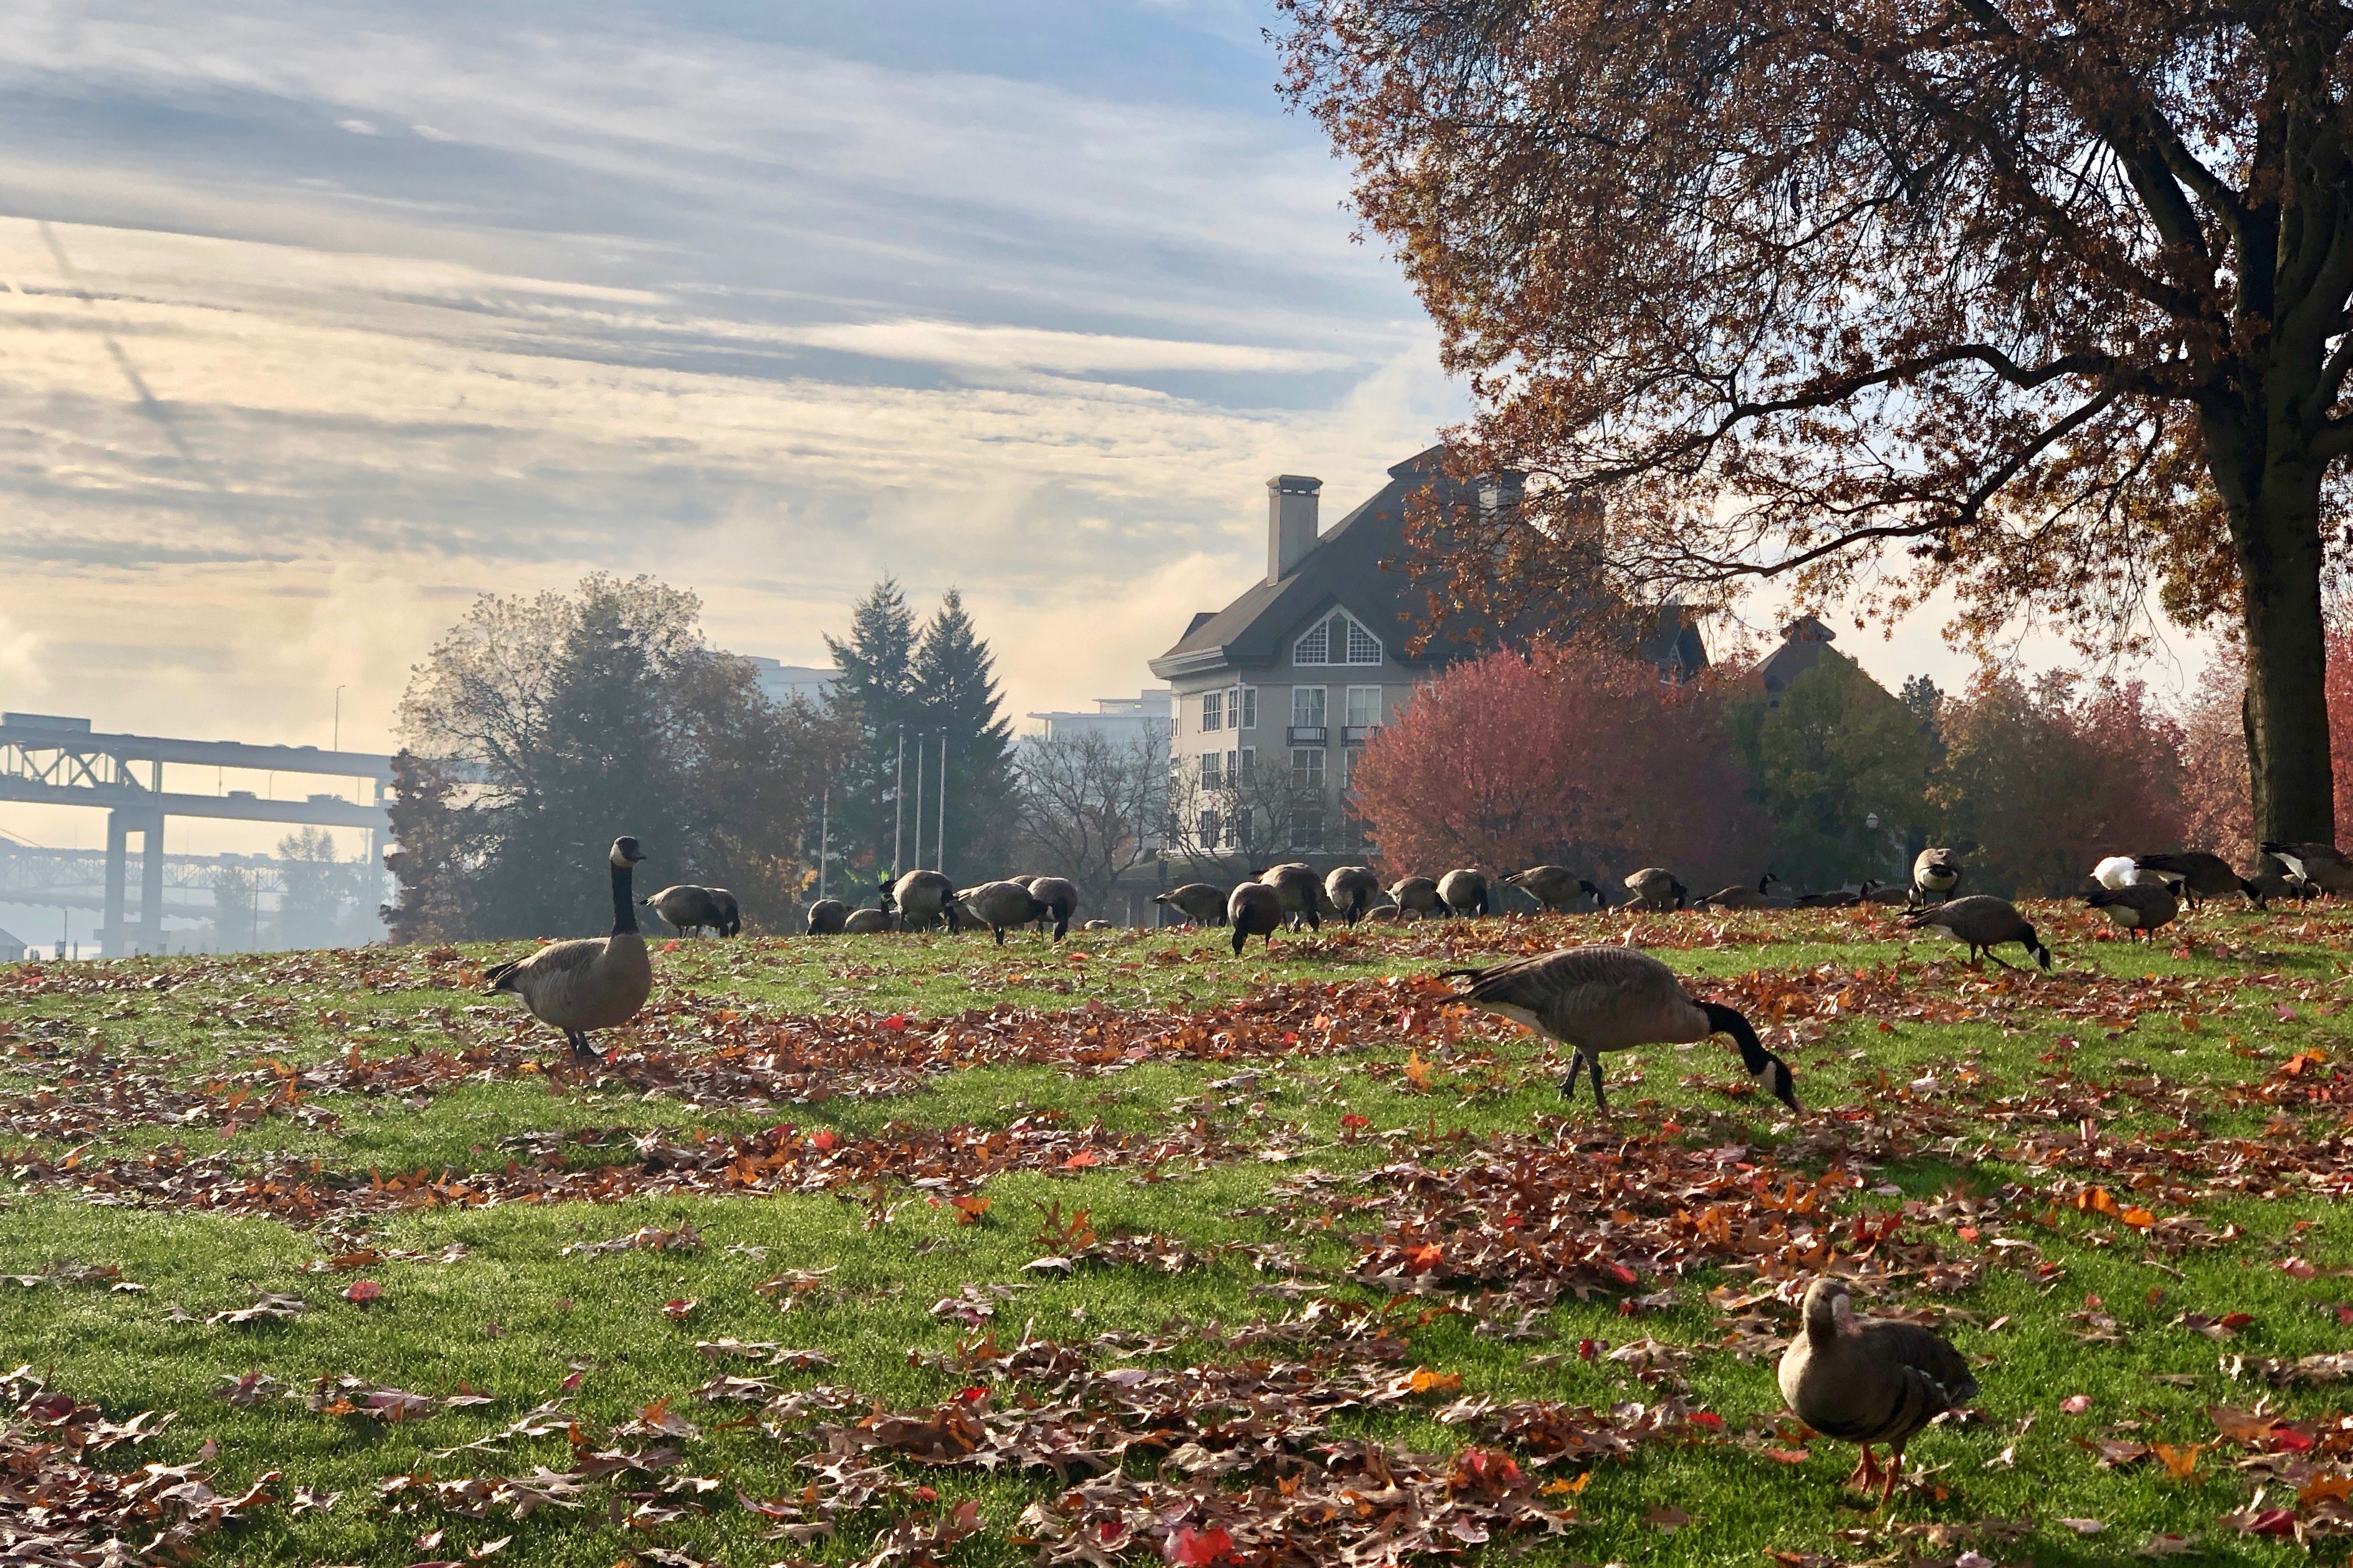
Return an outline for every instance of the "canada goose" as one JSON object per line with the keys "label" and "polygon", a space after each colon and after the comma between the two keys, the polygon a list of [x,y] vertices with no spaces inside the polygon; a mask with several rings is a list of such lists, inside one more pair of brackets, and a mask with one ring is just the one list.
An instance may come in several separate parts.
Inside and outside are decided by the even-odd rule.
{"label": "canada goose", "polygon": [[[1861,1445],[1861,1458],[1846,1484],[1877,1488],[1883,1506],[1901,1474],[1904,1449],[1910,1439],[1937,1416],[1965,1405],[1978,1394],[1978,1387],[1962,1353],[1935,1332],[1912,1323],[1855,1317],[1846,1283],[1828,1277],[1816,1279],[1804,1296],[1803,1328],[1792,1340],[1778,1366],[1778,1385],[1790,1412],[1818,1433]],[[1870,1451],[1878,1443],[1888,1445],[1891,1463],[1882,1473]]]}
{"label": "canada goose", "polygon": [[991,928],[997,946],[1003,946],[1007,930],[1037,921],[1046,907],[1022,883],[999,879],[956,892],[955,901],[966,914]]}
{"label": "canada goose", "polygon": [[1115,929],[1112,921],[1100,919],[1091,919],[1085,922],[1082,929],[1091,931],[1109,931]]}
{"label": "canada goose", "polygon": [[1790,1072],[1781,1058],[1764,1047],[1746,1018],[1731,1007],[1693,1000],[1668,965],[1638,949],[1599,944],[1566,949],[1482,969],[1444,971],[1438,978],[1466,977],[1472,982],[1457,998],[1527,1026],[1571,1047],[1576,1057],[1562,1087],[1563,1096],[1573,1098],[1578,1063],[1588,1068],[1598,1110],[1607,1115],[1600,1069],[1600,1054],[1647,1044],[1698,1041],[1720,1031],[1733,1036],[1750,1077],[1793,1110],[1799,1110]]}
{"label": "canada goose", "polygon": [[1591,882],[1561,867],[1546,864],[1509,874],[1501,879],[1505,885],[1516,887],[1536,900],[1547,912],[1563,912],[1570,903],[1589,897],[1596,910],[1607,908],[1606,896]]}
{"label": "canada goose", "polygon": [[2181,905],[2168,887],[2154,885],[2134,885],[2117,889],[2100,888],[2083,894],[2084,901],[2093,908],[2104,910],[2114,922],[2142,937],[2153,940],[2152,933],[2176,918]]}
{"label": "canada goose", "polygon": [[861,935],[884,933],[894,929],[894,916],[888,910],[878,908],[860,908],[848,912],[842,929],[845,934]]}
{"label": "canada goose", "polygon": [[[1745,884],[1732,885],[1694,901],[1694,908],[1699,908],[1713,904],[1725,909],[1743,910],[1766,907],[1773,889],[1781,882],[1776,874],[1767,870],[1753,889]],[[1801,898],[1796,902],[1801,906],[1804,901]]]}
{"label": "canada goose", "polygon": [[2204,851],[2184,851],[2177,853],[2137,856],[2134,861],[2138,868],[2178,879],[2177,895],[2183,896],[2194,910],[2206,899],[2239,893],[2258,908],[2263,907],[2264,895],[2253,880],[2240,876],[2232,866],[2221,857]]}
{"label": "canada goose", "polygon": [[1367,922],[1391,925],[1402,923],[1405,911],[1393,903],[1375,907],[1367,911],[1364,918]]}
{"label": "canada goose", "polygon": [[1654,867],[1639,870],[1624,879],[1624,884],[1637,903],[1646,910],[1659,911],[1684,909],[1688,900],[1688,889],[1665,868]]}
{"label": "canada goose", "polygon": [[2316,843],[2286,843],[2264,842],[2261,849],[2283,861],[2288,872],[2328,894],[2353,892],[2353,863],[2331,845]]}
{"label": "canada goose", "polygon": [[1969,961],[1976,966],[1981,954],[2006,968],[2013,967],[1990,952],[1994,946],[2019,942],[2045,971],[2051,969],[2051,951],[2040,940],[2033,927],[2009,900],[1988,895],[1975,895],[1947,901],[1907,916],[1904,923],[1912,930],[1934,930],[1949,940],[1968,944]]}
{"label": "canada goose", "polygon": [[1490,911],[1489,884],[1483,872],[1470,868],[1459,868],[1448,872],[1439,879],[1437,890],[1441,905],[1455,914],[1484,918]]}
{"label": "canada goose", "polygon": [[1861,901],[1867,904],[1888,905],[1902,905],[1907,901],[1908,892],[1905,888],[1864,879],[1861,891]]}
{"label": "canada goose", "polygon": [[1324,889],[1322,879],[1304,863],[1291,863],[1269,868],[1257,880],[1275,892],[1287,921],[1295,929],[1302,922],[1319,931]]}
{"label": "canada goose", "polygon": [[890,901],[897,915],[901,930],[927,930],[934,921],[944,919],[950,932],[958,929],[955,900],[957,893],[953,880],[935,869],[912,869],[898,878],[891,889]]}
{"label": "canada goose", "polygon": [[1187,883],[1155,895],[1152,902],[1173,909],[1194,925],[1213,926],[1225,924],[1228,893],[1208,884]]}
{"label": "canada goose", "polygon": [[691,931],[712,931],[723,937],[737,934],[741,926],[739,908],[733,895],[726,889],[683,884],[668,887],[638,900],[639,907],[650,907],[670,925],[682,933]]}
{"label": "canada goose", "polygon": [[1415,876],[1401,879],[1388,889],[1390,897],[1401,912],[1426,919],[1440,908],[1437,883],[1433,879]]}
{"label": "canada goose", "polygon": [[645,858],[634,836],[616,839],[608,854],[615,920],[611,932],[604,939],[576,939],[553,942],[524,958],[486,969],[487,994],[516,994],[534,1016],[563,1032],[576,1058],[594,1056],[587,1031],[617,1026],[636,1016],[649,995],[652,978],[649,960],[631,900],[632,868]]}
{"label": "canada goose", "polygon": [[1262,936],[1270,951],[1272,934],[1282,922],[1284,912],[1281,897],[1275,889],[1261,881],[1246,881],[1237,886],[1229,895],[1226,918],[1231,929],[1231,950],[1238,958],[1250,936]]}
{"label": "canada goose", "polygon": [[1345,921],[1351,924],[1359,921],[1383,894],[1377,876],[1366,866],[1348,866],[1335,868],[1327,874],[1324,882],[1325,894]]}
{"label": "canada goose", "polygon": [[1915,858],[1913,869],[1912,893],[1915,903],[1939,902],[1953,896],[1964,870],[1956,852],[1950,848],[1932,847],[1922,850]]}
{"label": "canada goose", "polygon": [[2259,857],[2255,871],[2248,880],[2261,906],[2274,899],[2293,898],[2300,900],[2310,898],[2316,890],[2310,883],[2288,871],[2283,862],[2275,856],[2264,854]]}
{"label": "canada goose", "polygon": [[1067,934],[1079,898],[1079,891],[1074,883],[1058,876],[1039,876],[1028,880],[1026,886],[1043,909],[1038,922],[1041,930],[1048,921],[1052,921],[1054,940],[1060,941]]}
{"label": "canada goose", "polygon": [[2092,879],[2105,888],[2111,889],[2146,885],[2165,887],[2179,895],[2182,878],[2179,874],[2142,868],[2134,857],[2112,856],[2097,861],[2091,873]]}
{"label": "canada goose", "polygon": [[807,931],[812,935],[842,933],[850,910],[842,900],[828,898],[818,900],[809,906],[807,916]]}
{"label": "canada goose", "polygon": [[1860,888],[1841,888],[1799,895],[1794,901],[1794,907],[1805,909],[1848,908],[1863,902],[1866,889]]}

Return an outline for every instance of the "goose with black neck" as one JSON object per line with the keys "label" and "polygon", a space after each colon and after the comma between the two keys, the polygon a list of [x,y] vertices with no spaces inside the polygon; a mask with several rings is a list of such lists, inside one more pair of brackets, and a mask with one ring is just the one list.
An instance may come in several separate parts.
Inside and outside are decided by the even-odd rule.
{"label": "goose with black neck", "polygon": [[526,958],[486,969],[490,994],[507,993],[518,995],[533,1016],[564,1033],[576,1058],[586,1059],[596,1054],[587,1037],[590,1031],[619,1026],[637,1016],[650,992],[651,964],[631,896],[634,868],[645,858],[636,837],[625,836],[615,840],[609,857],[615,926],[603,939],[574,939],[550,943]]}

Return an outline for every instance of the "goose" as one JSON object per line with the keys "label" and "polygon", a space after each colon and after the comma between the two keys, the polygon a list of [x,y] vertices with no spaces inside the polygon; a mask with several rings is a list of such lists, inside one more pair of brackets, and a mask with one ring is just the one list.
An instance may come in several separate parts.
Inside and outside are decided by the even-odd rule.
{"label": "goose", "polygon": [[1493,966],[1443,971],[1438,978],[1467,977],[1471,984],[1455,994],[1458,999],[1527,1026],[1572,1048],[1575,1058],[1561,1089],[1564,1098],[1573,1098],[1578,1064],[1588,1070],[1597,1108],[1604,1116],[1609,1112],[1601,1081],[1600,1057],[1604,1053],[1648,1044],[1699,1041],[1719,1031],[1733,1036],[1750,1077],[1793,1110],[1799,1110],[1791,1074],[1782,1058],[1764,1047],[1746,1018],[1729,1006],[1693,1000],[1672,970],[1649,953],[1621,946],[1592,945],[1560,950]]}
{"label": "goose", "polygon": [[2259,909],[2263,906],[2263,894],[2254,882],[2240,876],[2232,866],[2221,857],[2204,851],[2183,851],[2178,853],[2136,856],[2136,867],[2178,880],[2177,893],[2196,909],[2205,899],[2240,894]]}
{"label": "goose", "polygon": [[1188,922],[1201,926],[1223,925],[1225,920],[1228,892],[1208,884],[1187,883],[1155,895],[1152,901],[1164,907],[1175,910]]}
{"label": "goose", "polygon": [[842,900],[828,898],[818,900],[809,906],[807,916],[807,931],[812,935],[841,933],[849,912],[849,907]]}
{"label": "goose", "polygon": [[1039,876],[1027,880],[1026,886],[1044,910],[1038,922],[1041,931],[1049,921],[1052,921],[1054,940],[1060,941],[1067,934],[1079,898],[1079,890],[1072,881],[1056,876]]}
{"label": "goose", "polygon": [[2006,900],[1988,895],[1975,895],[1947,901],[1907,916],[1904,922],[1908,929],[1935,931],[1949,940],[1967,943],[1971,965],[1978,966],[1981,953],[2004,968],[2015,968],[1990,952],[1994,946],[2018,942],[2045,972],[2052,967],[2051,951],[2040,940],[2033,926]]}
{"label": "goose", "polygon": [[1510,874],[1501,879],[1505,885],[1514,887],[1535,898],[1547,912],[1563,912],[1568,905],[1583,898],[1590,898],[1597,911],[1607,907],[1606,896],[1591,882],[1559,866],[1546,864]]}
{"label": "goose", "polygon": [[1009,880],[996,880],[956,892],[955,901],[971,917],[991,928],[997,946],[1004,945],[1006,930],[1037,921],[1046,907],[1021,883]]}
{"label": "goose", "polygon": [[1862,887],[1845,887],[1799,895],[1794,901],[1794,907],[1804,909],[1848,908],[1862,903],[1871,884],[1866,883]]}
{"label": "goose", "polygon": [[1392,925],[1402,923],[1405,912],[1393,903],[1377,906],[1368,910],[1364,917],[1367,922]]}
{"label": "goose", "polygon": [[1913,902],[1921,904],[1942,901],[1952,896],[1961,878],[1963,868],[1956,852],[1950,848],[1930,847],[1921,851],[1914,862],[1912,886]]}
{"label": "goose", "polygon": [[1084,922],[1082,929],[1089,931],[1100,931],[1116,929],[1110,921],[1099,919],[1092,919]]}
{"label": "goose", "polygon": [[2114,922],[2144,938],[2153,940],[2152,933],[2176,918],[2180,909],[2180,903],[2170,889],[2161,885],[2134,885],[2117,889],[2101,888],[2083,894],[2085,902],[2093,908],[2104,910]]}
{"label": "goose", "polygon": [[957,895],[953,880],[935,869],[913,869],[897,878],[891,889],[890,903],[897,912],[902,930],[926,930],[935,921],[944,919],[951,933],[958,929],[955,901]]}
{"label": "goose", "polygon": [[1665,868],[1653,867],[1639,870],[1624,879],[1624,885],[1641,908],[1655,911],[1684,909],[1688,900],[1688,889]]}
{"label": "goose", "polygon": [[1426,918],[1438,911],[1440,905],[1437,882],[1432,879],[1416,876],[1402,878],[1387,890],[1400,912]]}
{"label": "goose", "polygon": [[2164,886],[2179,895],[2182,875],[2141,867],[2135,857],[2111,856],[2097,861],[2091,873],[2092,879],[2110,889],[2134,886]]}
{"label": "goose", "polygon": [[1437,889],[1440,903],[1452,913],[1484,918],[1490,911],[1489,885],[1484,873],[1470,868],[1460,868],[1448,872],[1439,879]]}
{"label": "goose", "polygon": [[2329,894],[2353,892],[2353,863],[2331,845],[2319,843],[2290,843],[2264,842],[2261,849],[2283,861],[2290,874]]}
{"label": "goose", "polygon": [[1908,894],[1907,889],[1891,884],[1883,884],[1867,879],[1862,883],[1862,901],[1868,904],[1882,905],[1902,905],[1907,901]]}
{"label": "goose", "polygon": [[1355,924],[1383,894],[1377,878],[1370,868],[1363,866],[1346,866],[1335,868],[1324,879],[1324,891],[1330,901],[1348,923]]}
{"label": "goose", "polygon": [[1319,931],[1324,889],[1322,879],[1304,863],[1288,863],[1268,868],[1257,880],[1275,892],[1287,921],[1294,930],[1302,922]]}
{"label": "goose", "polygon": [[890,911],[880,908],[860,908],[848,912],[842,929],[845,934],[861,935],[884,933],[894,929],[894,919]]}
{"label": "goose", "polygon": [[2288,872],[2284,864],[2274,856],[2265,854],[2259,857],[2256,871],[2249,880],[2261,907],[2274,899],[2292,898],[2306,900],[2316,891],[2309,882]]}
{"label": "goose", "polygon": [[691,931],[712,931],[723,937],[737,934],[741,927],[740,911],[734,896],[726,889],[681,883],[638,899],[639,907],[651,907],[664,921],[682,933]]}
{"label": "goose", "polygon": [[604,939],[576,939],[553,942],[522,959],[496,965],[484,972],[489,994],[507,993],[518,995],[533,1016],[563,1032],[577,1058],[594,1057],[587,1031],[617,1026],[632,1018],[644,1005],[652,985],[650,963],[630,897],[633,868],[644,859],[638,838],[625,835],[615,841],[608,854],[615,920],[611,932]]}
{"label": "goose", "polygon": [[1246,881],[1237,886],[1229,895],[1226,917],[1231,929],[1231,945],[1234,955],[1239,958],[1250,936],[1262,936],[1270,952],[1272,934],[1282,922],[1284,911],[1281,897],[1275,889],[1261,881]]}
{"label": "goose", "polygon": [[[1730,886],[1694,901],[1694,908],[1699,908],[1713,904],[1725,909],[1742,910],[1766,907],[1774,887],[1779,885],[1781,879],[1768,869],[1753,889],[1743,883]],[[1797,901],[1801,907],[1805,901],[1801,899]]]}
{"label": "goose", "polygon": [[[1792,1339],[1778,1366],[1778,1387],[1790,1411],[1807,1426],[1827,1436],[1859,1443],[1862,1458],[1846,1484],[1869,1490],[1875,1481],[1883,1506],[1902,1471],[1904,1447],[1929,1422],[1975,1398],[1979,1390],[1965,1357],[1941,1336],[1914,1323],[1855,1317],[1846,1283],[1824,1276],[1811,1283],[1804,1299],[1802,1330]],[[1891,1464],[1882,1472],[1870,1451],[1873,1443],[1888,1446]]]}

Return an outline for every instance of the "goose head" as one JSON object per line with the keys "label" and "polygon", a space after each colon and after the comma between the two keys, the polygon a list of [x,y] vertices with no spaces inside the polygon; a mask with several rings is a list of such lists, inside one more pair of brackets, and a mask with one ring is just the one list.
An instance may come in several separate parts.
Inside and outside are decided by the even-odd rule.
{"label": "goose head", "polygon": [[1852,1310],[1850,1289],[1845,1281],[1826,1276],[1818,1279],[1809,1287],[1803,1300],[1803,1319],[1809,1337],[1818,1342],[1831,1339],[1852,1323]]}
{"label": "goose head", "polygon": [[610,864],[617,868],[630,868],[646,858],[640,848],[639,842],[634,836],[624,836],[615,840],[609,854]]}

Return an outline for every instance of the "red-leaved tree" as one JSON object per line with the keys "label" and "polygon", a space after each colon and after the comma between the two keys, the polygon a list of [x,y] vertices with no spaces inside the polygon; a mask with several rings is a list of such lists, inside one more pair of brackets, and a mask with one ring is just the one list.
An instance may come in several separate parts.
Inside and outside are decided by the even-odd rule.
{"label": "red-leaved tree", "polygon": [[1376,737],[1351,772],[1355,809],[1392,874],[1435,873],[1467,865],[1501,872],[1545,862],[1562,864],[1609,886],[1628,872],[1654,863],[1672,867],[1694,888],[1752,875],[1746,861],[1767,837],[1756,808],[1745,801],[1713,683],[1661,686],[1653,667],[1596,641],[1495,653],[1456,666],[1418,691],[1409,710]]}

